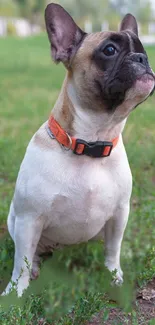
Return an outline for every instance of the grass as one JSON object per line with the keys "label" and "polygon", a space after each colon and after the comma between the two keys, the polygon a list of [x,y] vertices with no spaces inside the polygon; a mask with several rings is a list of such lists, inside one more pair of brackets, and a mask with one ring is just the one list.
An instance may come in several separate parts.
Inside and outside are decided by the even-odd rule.
{"label": "grass", "polygon": [[[154,244],[155,232],[154,222],[155,210],[155,152],[154,148],[155,130],[155,115],[154,111],[155,97],[151,97],[148,101],[135,110],[129,118],[124,133],[124,140],[133,176],[133,188],[130,217],[123,242],[122,253],[122,265],[125,275],[125,284],[121,289],[111,288],[107,284],[111,281],[103,265],[102,243],[82,245],[69,248],[55,254],[54,259],[50,261],[51,267],[46,262],[39,281],[34,283],[22,302],[16,301],[14,296],[9,300],[1,298],[0,324],[43,324],[66,325],[85,325],[97,311],[104,309],[99,324],[106,324],[111,310],[115,307],[121,307],[125,313],[130,312],[132,324],[147,324],[137,321],[139,315],[132,303],[135,297],[135,290],[137,286],[142,287],[155,276],[155,248]],[[57,97],[65,74],[64,68],[60,65],[56,66],[52,64],[47,38],[43,36],[29,38],[25,40],[12,38],[0,39],[0,69],[1,73],[0,84],[0,178],[0,215],[1,235],[4,230],[9,207],[13,192],[18,171],[27,145],[31,137],[40,125],[46,120]],[[1,288],[3,289],[9,277],[12,267],[14,248],[11,240],[8,236],[1,241],[0,254],[0,268]],[[155,71],[154,48],[150,46],[147,50],[152,66]],[[115,321],[107,324],[126,324],[128,319],[128,313],[122,321]]]}

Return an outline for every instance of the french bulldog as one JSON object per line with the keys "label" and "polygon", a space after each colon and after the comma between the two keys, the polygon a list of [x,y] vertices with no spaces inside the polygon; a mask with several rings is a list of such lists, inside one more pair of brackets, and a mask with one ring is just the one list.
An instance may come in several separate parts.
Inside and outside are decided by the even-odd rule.
{"label": "french bulldog", "polygon": [[[62,62],[66,68],[67,72],[61,91],[48,121],[43,124],[35,134],[28,145],[24,159],[21,165],[16,184],[14,196],[11,204],[8,219],[8,229],[15,245],[14,267],[11,280],[3,294],[9,293],[12,287],[12,281],[17,283],[17,292],[19,297],[28,286],[30,279],[38,276],[40,255],[64,246],[76,244],[93,240],[104,240],[105,250],[105,264],[110,272],[116,270],[116,284],[123,283],[123,274],[120,264],[120,257],[121,245],[129,214],[130,199],[132,188],[132,177],[122,138],[122,132],[130,112],[153,93],[155,86],[155,76],[149,65],[147,55],[138,37],[138,28],[136,20],[131,14],[127,14],[122,21],[118,32],[107,31],[88,34],[81,30],[70,16],[60,5],[51,3],[47,7],[45,11],[46,26],[53,60],[57,63]],[[31,269],[31,277],[27,265],[27,260]]]}

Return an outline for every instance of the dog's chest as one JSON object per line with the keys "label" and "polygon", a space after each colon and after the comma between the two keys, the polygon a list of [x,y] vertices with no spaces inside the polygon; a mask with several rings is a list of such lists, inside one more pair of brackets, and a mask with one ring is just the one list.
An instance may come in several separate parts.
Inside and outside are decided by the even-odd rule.
{"label": "dog's chest", "polygon": [[[34,147],[33,142],[31,142],[20,170],[17,187],[20,188],[20,193],[24,189],[23,197],[28,196],[26,202],[30,202],[32,206],[35,206],[36,216],[41,215],[44,225],[44,232],[43,234],[45,241],[54,243],[65,244],[73,244],[90,240],[98,234],[104,226],[108,219],[115,216],[115,212],[119,204],[125,200],[129,200],[131,189],[131,176],[125,152],[123,148],[121,150],[121,159],[117,159],[117,153],[109,158],[101,159],[92,159],[86,156],[78,157],[75,155],[64,152],[58,148],[58,150],[50,150],[42,152],[39,148]],[[22,210],[23,208],[21,197],[17,197],[18,205],[20,202]]]}
{"label": "dog's chest", "polygon": [[50,204],[48,207],[48,220],[46,226],[46,234],[55,241],[64,244],[73,244],[79,242],[86,241],[94,237],[104,226],[107,220],[114,215],[119,199],[121,196],[124,185],[117,170],[116,174],[103,166],[102,161],[94,161],[91,165],[87,159],[87,163],[82,163],[79,158],[77,160],[60,162],[52,176],[52,180],[47,185],[47,191],[52,195],[47,199]]}

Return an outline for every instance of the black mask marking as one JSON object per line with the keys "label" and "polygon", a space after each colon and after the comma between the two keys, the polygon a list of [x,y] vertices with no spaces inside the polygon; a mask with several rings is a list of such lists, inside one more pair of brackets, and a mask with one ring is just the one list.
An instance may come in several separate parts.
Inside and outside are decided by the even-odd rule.
{"label": "black mask marking", "polygon": [[[133,86],[137,79],[146,73],[152,74],[151,70],[148,63],[148,59],[145,51],[139,39],[133,32],[127,31],[128,32],[115,33],[111,34],[109,38],[103,41],[103,42],[94,52],[92,56],[92,60],[94,60],[99,70],[103,72],[103,76],[97,76],[94,81],[95,86],[97,91],[97,97],[101,97],[108,110],[112,111],[124,101],[126,92],[128,90]],[[106,48],[110,46],[115,48],[115,52],[112,50],[113,55],[108,56],[107,53],[109,53]]]}

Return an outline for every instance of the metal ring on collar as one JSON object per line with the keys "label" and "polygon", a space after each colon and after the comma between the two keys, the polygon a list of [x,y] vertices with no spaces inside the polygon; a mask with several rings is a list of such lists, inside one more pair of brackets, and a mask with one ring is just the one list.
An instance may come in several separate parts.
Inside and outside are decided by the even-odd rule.
{"label": "metal ring on collar", "polygon": [[55,139],[55,137],[48,126],[46,126],[46,128],[47,132],[51,139]]}
{"label": "metal ring on collar", "polygon": [[66,131],[66,134],[69,140],[69,147],[67,147],[63,145],[60,145],[67,151],[69,151],[71,149],[72,145],[72,139]]}

